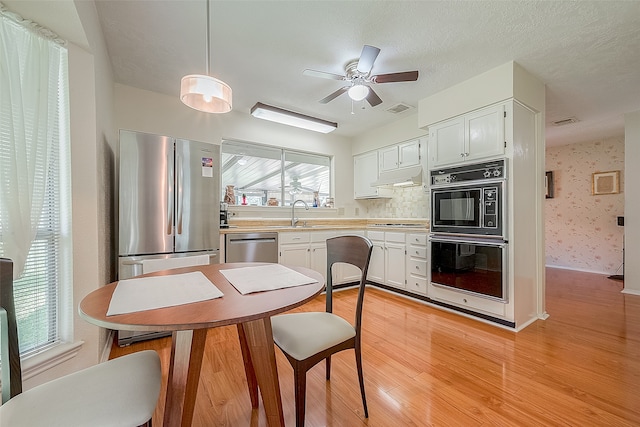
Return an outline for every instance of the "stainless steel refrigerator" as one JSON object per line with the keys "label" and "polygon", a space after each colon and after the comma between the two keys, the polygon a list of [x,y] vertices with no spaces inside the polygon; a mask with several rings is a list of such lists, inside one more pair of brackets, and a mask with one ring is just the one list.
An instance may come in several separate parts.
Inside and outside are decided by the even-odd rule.
{"label": "stainless steel refrigerator", "polygon": [[[119,238],[118,265],[119,279],[125,279],[146,273],[166,269],[219,262],[220,147],[217,145],[125,130],[121,130],[119,150]],[[135,333],[128,331],[118,331],[118,343],[122,345],[159,336],[159,333]]]}

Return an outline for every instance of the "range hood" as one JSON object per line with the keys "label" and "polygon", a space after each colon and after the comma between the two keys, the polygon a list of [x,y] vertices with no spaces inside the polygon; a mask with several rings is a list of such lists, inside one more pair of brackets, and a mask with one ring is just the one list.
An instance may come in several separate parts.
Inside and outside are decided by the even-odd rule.
{"label": "range hood", "polygon": [[422,166],[414,166],[412,167],[402,168],[389,171],[381,172],[378,179],[374,182],[370,185],[376,187],[385,186],[409,186],[422,185]]}

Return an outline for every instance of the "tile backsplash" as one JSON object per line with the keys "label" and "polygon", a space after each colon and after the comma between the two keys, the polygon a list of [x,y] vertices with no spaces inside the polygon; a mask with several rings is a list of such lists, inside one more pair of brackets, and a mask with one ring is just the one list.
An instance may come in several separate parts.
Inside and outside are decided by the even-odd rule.
{"label": "tile backsplash", "polygon": [[396,188],[394,190],[393,197],[389,199],[375,199],[359,200],[358,202],[361,207],[360,211],[362,215],[371,218],[422,218],[427,219],[429,216],[429,194],[425,193],[422,186],[412,186],[414,187]]}

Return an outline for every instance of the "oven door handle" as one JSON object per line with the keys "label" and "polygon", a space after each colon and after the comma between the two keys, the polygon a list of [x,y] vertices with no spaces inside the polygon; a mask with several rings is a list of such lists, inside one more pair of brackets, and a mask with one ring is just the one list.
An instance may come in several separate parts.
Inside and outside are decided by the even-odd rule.
{"label": "oven door handle", "polygon": [[508,241],[504,240],[497,240],[481,239],[471,238],[456,236],[428,236],[428,240],[431,242],[452,243],[454,244],[458,243],[463,244],[470,244],[488,246],[498,247],[503,248],[508,245]]}

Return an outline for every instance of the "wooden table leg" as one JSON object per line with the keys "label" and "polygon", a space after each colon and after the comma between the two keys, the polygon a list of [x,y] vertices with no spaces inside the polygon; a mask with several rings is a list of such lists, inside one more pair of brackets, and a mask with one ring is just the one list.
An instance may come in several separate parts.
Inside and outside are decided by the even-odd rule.
{"label": "wooden table leg", "polygon": [[196,330],[174,331],[172,337],[172,346],[163,424],[164,427],[190,427],[192,422],[198,385],[205,345],[207,329],[198,329]]}
{"label": "wooden table leg", "polygon": [[275,426],[284,427],[284,418],[276,364],[275,353],[271,324],[271,319],[269,317],[247,322],[242,324],[258,384],[265,409],[268,425],[272,427]]}
{"label": "wooden table leg", "polygon": [[253,408],[258,408],[259,404],[258,397],[258,385],[255,372],[245,334],[243,324],[237,324],[238,335],[240,344],[248,387],[251,403]]}

